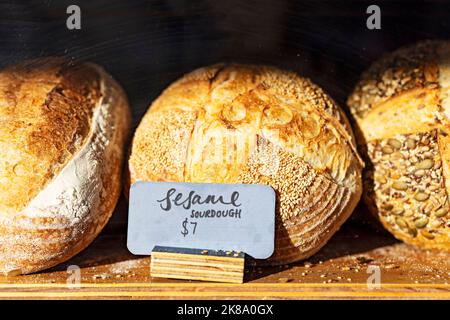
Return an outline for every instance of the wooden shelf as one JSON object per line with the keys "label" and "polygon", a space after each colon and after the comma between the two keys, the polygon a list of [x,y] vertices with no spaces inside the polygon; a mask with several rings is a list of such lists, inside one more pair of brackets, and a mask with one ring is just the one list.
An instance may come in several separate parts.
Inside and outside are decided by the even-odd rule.
{"label": "wooden shelf", "polygon": [[[271,299],[366,299],[450,299],[450,253],[422,251],[398,242],[386,233],[378,233],[366,226],[356,226],[349,222],[338,232],[324,249],[309,260],[290,265],[265,268],[245,268],[245,284],[224,284],[150,278],[150,257],[134,256],[126,250],[126,240],[123,229],[114,225],[120,224],[117,219],[113,219],[110,225],[100,237],[86,250],[71,260],[50,270],[41,273],[23,276],[0,277],[0,299],[120,299]],[[369,289],[367,283],[367,268],[370,264],[380,266],[381,276],[381,289]],[[81,269],[81,288],[69,288],[67,284],[68,274],[66,270],[69,265],[78,265]]]}

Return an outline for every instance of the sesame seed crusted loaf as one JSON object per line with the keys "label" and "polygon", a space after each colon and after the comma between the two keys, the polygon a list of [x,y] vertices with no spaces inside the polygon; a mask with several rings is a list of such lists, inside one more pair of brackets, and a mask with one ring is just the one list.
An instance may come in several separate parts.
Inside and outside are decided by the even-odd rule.
{"label": "sesame seed crusted loaf", "polygon": [[364,198],[371,212],[377,215],[384,226],[399,239],[421,247],[450,250],[450,220],[448,196],[450,191],[450,151],[448,147],[450,140],[450,41],[426,41],[396,51],[375,62],[362,76],[361,80],[348,100],[348,104],[355,118],[357,139],[368,165],[364,173]]}
{"label": "sesame seed crusted loaf", "polygon": [[311,256],[321,248],[349,216],[359,200],[362,190],[361,174],[362,162],[357,154],[353,134],[344,113],[319,87],[293,73],[270,67],[232,64],[218,64],[191,72],[172,84],[154,101],[135,132],[129,159],[129,182],[133,183],[139,180],[224,183],[251,183],[272,185],[277,195],[276,230],[275,252],[272,257],[263,263],[276,264],[287,263]]}
{"label": "sesame seed crusted loaf", "polygon": [[107,222],[114,208],[120,192],[120,178],[123,146],[129,126],[130,118],[127,100],[120,86],[99,67],[93,64],[72,62],[61,58],[40,58],[9,67],[0,72],[0,272],[10,274],[30,273],[51,267],[68,259],[86,247],[96,236]]}

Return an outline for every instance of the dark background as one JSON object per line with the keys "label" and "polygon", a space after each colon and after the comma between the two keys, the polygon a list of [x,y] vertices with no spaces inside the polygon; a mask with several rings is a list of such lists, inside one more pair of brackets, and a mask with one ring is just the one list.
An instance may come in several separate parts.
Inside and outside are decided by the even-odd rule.
{"label": "dark background", "polygon": [[[25,1],[1,0],[0,5],[0,67],[27,58],[54,55],[63,55],[96,62],[104,66],[124,87],[131,101],[135,126],[152,100],[171,82],[186,72],[198,67],[221,61],[229,61],[270,64],[295,71],[311,78],[320,85],[343,106],[348,95],[363,69],[382,54],[406,44],[425,39],[450,38],[450,1],[298,1],[288,0],[258,1],[254,0],[230,1],[222,0],[200,1],[176,0],[154,1],[57,0]],[[82,30],[67,30],[66,25],[66,7],[76,3],[81,9]],[[374,3],[381,7],[382,30],[370,30],[366,28],[367,6]]]}

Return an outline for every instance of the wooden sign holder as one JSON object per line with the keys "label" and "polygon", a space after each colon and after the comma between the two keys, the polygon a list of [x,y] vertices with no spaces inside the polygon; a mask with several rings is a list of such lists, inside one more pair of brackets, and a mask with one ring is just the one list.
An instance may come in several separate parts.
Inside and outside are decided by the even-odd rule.
{"label": "wooden sign holder", "polygon": [[244,279],[245,253],[237,251],[207,250],[184,248],[165,247],[157,246],[152,250],[151,261],[151,277],[208,281],[232,283],[243,283]]}

